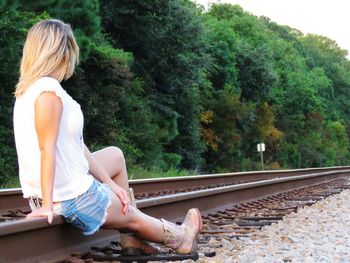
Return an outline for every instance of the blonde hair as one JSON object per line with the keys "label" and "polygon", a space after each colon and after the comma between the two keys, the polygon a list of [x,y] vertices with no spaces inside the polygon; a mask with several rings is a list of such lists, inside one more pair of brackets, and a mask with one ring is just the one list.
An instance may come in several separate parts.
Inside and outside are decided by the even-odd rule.
{"label": "blonde hair", "polygon": [[49,19],[41,21],[36,24],[29,30],[23,50],[23,54],[20,69],[20,77],[16,86],[15,95],[17,97],[22,95],[26,91],[28,87],[41,77],[48,76],[53,73],[56,73],[59,82],[72,76],[76,65],[79,61],[79,49],[72,31],[70,25],[56,19]]}

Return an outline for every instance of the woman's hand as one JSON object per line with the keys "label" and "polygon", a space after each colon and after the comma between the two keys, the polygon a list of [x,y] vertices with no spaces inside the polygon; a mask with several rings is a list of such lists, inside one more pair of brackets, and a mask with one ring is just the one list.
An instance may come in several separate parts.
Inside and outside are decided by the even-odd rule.
{"label": "woman's hand", "polygon": [[125,214],[129,211],[129,203],[128,194],[126,190],[125,190],[113,181],[107,172],[101,164],[94,157],[86,145],[84,145],[84,154],[89,164],[89,172],[99,181],[108,185],[112,191],[120,200],[122,204],[122,213]]}
{"label": "woman's hand", "polygon": [[122,188],[118,185],[117,184],[113,184],[113,186],[110,186],[112,191],[116,194],[121,201],[122,205],[122,213],[125,214],[129,211],[129,203],[127,191]]}
{"label": "woman's hand", "polygon": [[51,224],[53,220],[53,210],[52,208],[48,208],[42,207],[36,210],[35,210],[26,216],[26,218],[31,219],[29,218],[34,218],[47,217],[49,225],[50,224]]}

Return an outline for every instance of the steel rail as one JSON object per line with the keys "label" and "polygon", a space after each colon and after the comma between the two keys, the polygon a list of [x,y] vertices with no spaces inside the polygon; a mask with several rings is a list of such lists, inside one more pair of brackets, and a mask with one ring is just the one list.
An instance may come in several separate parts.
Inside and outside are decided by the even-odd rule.
{"label": "steel rail", "polygon": [[[137,205],[141,211],[157,217],[169,219],[174,221],[181,220],[187,209],[194,207],[198,207],[202,212],[204,216],[213,211],[217,211],[236,204],[240,204],[285,191],[293,190],[298,188],[343,178],[348,178],[350,175],[350,169],[304,175],[270,179],[236,185],[224,186],[217,188],[157,197],[144,200],[138,200]],[[82,251],[87,250],[91,246],[104,244],[118,239],[118,232],[110,230],[108,231],[104,230],[93,236],[88,237],[84,236],[74,229],[63,223],[59,216],[55,216],[54,223],[50,225],[43,219],[35,219],[29,220],[25,219],[0,223],[0,262],[23,262],[44,261],[50,259],[60,259],[65,257],[75,251]]]}
{"label": "steel rail", "polygon": [[146,213],[156,217],[161,217],[173,220],[179,220],[183,219],[178,215],[183,215],[190,207],[198,207],[204,215],[215,211],[222,210],[235,204],[240,204],[275,194],[294,189],[341,178],[350,177],[350,169],[346,170],[318,173],[314,173],[305,175],[293,176],[258,181],[241,184],[220,187],[212,189],[201,190],[187,193],[180,193],[169,196],[162,196],[143,200],[139,200],[137,204],[140,209]]}
{"label": "steel rail", "polygon": [[173,189],[179,189],[192,187],[205,186],[216,184],[230,184],[244,181],[263,180],[272,178],[305,174],[309,174],[321,172],[336,171],[350,169],[350,166],[337,166],[333,167],[308,168],[302,169],[278,170],[259,171],[239,172],[230,173],[208,174],[179,177],[173,177],[150,179],[140,179],[130,180],[130,185],[137,194],[168,190]]}
{"label": "steel rail", "polygon": [[[281,177],[322,172],[343,170],[346,169],[350,169],[350,166],[338,166],[336,167],[329,167],[285,170],[258,171],[227,173],[204,175],[199,175],[179,177],[174,177],[150,179],[138,179],[129,181],[130,186],[134,189],[135,194],[144,194],[154,192],[159,192],[163,191],[197,187],[204,186],[202,187],[223,184],[233,184],[251,181],[270,179],[276,177]],[[10,209],[28,206],[27,202],[22,196],[22,192],[20,188],[13,188],[11,189],[0,189],[0,211]]]}

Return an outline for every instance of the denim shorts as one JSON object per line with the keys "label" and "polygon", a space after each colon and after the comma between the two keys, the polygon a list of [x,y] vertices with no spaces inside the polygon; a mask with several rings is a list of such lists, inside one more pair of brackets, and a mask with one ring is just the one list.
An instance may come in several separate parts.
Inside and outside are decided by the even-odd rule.
{"label": "denim shorts", "polygon": [[62,215],[65,221],[71,225],[81,230],[84,235],[91,235],[95,233],[104,223],[108,214],[107,211],[108,208],[111,204],[110,189],[107,184],[103,184],[94,179],[94,180],[90,188],[84,193],[73,199],[67,200],[54,204],[54,213]]}

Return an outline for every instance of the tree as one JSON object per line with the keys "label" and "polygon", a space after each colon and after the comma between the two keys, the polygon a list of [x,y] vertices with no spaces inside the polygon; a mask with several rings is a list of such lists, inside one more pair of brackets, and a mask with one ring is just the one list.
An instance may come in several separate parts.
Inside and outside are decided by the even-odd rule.
{"label": "tree", "polygon": [[249,100],[258,103],[260,103],[265,100],[275,83],[277,77],[276,76],[270,61],[270,52],[265,47],[261,47],[255,48],[249,45],[244,44],[240,46],[239,51],[236,58],[238,71],[238,82],[240,83],[241,95],[241,99],[245,100]]}
{"label": "tree", "polygon": [[152,110],[156,114],[156,119],[160,132],[157,139],[166,153],[175,153],[182,156],[182,167],[193,169],[200,166],[201,160],[202,144],[200,140],[198,116],[199,112],[198,92],[205,80],[203,70],[206,66],[206,58],[203,52],[202,31],[201,18],[197,16],[198,9],[192,3],[184,0],[170,1],[132,1],[121,0],[117,1],[101,1],[102,23],[105,31],[112,39],[115,47],[120,47],[133,53],[136,58],[132,68],[138,76],[145,80],[145,92],[150,98]]}
{"label": "tree", "polygon": [[238,88],[237,78],[236,55],[238,51],[238,39],[229,21],[223,20],[218,20],[217,18],[207,15],[205,23],[206,27],[205,40],[208,43],[206,53],[209,54],[212,59],[209,69],[208,77],[214,90],[218,90],[222,89],[226,86],[234,87]]}
{"label": "tree", "polygon": [[40,0],[36,1],[20,1],[19,10],[32,11],[39,13],[46,12],[53,18],[60,19],[67,23],[71,24],[78,42],[81,52],[81,60],[85,60],[88,56],[93,44],[93,40],[101,34],[100,27],[101,29],[101,19],[99,15],[99,0],[77,0],[73,1],[67,0]]}

